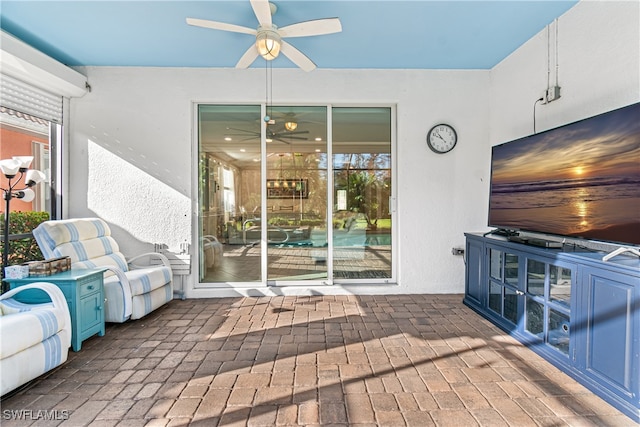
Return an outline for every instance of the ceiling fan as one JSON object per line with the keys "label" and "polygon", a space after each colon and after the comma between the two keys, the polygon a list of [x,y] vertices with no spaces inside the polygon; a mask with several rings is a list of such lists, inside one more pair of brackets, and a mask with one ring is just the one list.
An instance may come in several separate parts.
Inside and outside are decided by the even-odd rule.
{"label": "ceiling fan", "polygon": [[256,41],[243,55],[235,66],[242,69],[250,66],[259,55],[268,60],[275,59],[281,52],[300,68],[307,72],[317,68],[311,59],[283,39],[287,38],[312,36],[336,33],[342,31],[341,23],[339,18],[329,18],[305,21],[279,28],[272,22],[272,16],[278,8],[267,0],[249,0],[259,24],[258,28],[254,29],[233,24],[194,18],[187,18],[186,21],[189,25],[220,30],[255,35]]}
{"label": "ceiling fan", "polygon": [[[269,140],[282,142],[288,144],[292,143],[292,140],[308,140],[308,138],[299,136],[298,135],[308,134],[311,131],[307,130],[293,131],[289,131],[284,128],[280,129],[274,129],[267,126],[266,135],[267,143]],[[234,128],[227,128],[231,130],[247,133],[245,134],[251,135],[248,139],[260,138],[261,134],[262,133],[249,130]]]}

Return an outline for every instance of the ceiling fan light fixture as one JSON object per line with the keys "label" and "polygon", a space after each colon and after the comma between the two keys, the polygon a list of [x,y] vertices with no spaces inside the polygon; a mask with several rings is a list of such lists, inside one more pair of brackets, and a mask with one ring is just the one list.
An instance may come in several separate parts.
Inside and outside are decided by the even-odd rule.
{"label": "ceiling fan light fixture", "polygon": [[292,121],[286,121],[284,125],[286,130],[288,131],[292,131],[296,130],[298,125],[296,122]]}
{"label": "ceiling fan light fixture", "polygon": [[273,29],[265,29],[260,27],[256,36],[256,47],[260,55],[266,60],[272,60],[278,57],[281,47],[281,36]]}

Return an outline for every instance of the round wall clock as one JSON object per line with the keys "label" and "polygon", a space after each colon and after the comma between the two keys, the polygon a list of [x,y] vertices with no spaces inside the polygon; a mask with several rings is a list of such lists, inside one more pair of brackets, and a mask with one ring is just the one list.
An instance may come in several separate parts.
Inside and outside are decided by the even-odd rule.
{"label": "round wall clock", "polygon": [[441,154],[451,151],[455,146],[457,142],[457,135],[455,130],[452,126],[445,124],[438,124],[430,129],[426,137],[426,141],[429,148],[436,153]]}

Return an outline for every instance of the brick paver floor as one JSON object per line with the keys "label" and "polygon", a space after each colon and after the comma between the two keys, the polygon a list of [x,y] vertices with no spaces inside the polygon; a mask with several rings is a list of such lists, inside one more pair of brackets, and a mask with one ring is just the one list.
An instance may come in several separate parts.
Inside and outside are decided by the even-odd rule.
{"label": "brick paver floor", "polygon": [[78,353],[70,352],[67,363],[2,399],[2,426],[242,426],[294,426],[298,425],[373,426],[636,426],[630,419],[463,305],[461,295],[405,295],[401,296],[305,296],[175,300],[145,318],[123,324],[108,324],[106,336],[89,338]]}

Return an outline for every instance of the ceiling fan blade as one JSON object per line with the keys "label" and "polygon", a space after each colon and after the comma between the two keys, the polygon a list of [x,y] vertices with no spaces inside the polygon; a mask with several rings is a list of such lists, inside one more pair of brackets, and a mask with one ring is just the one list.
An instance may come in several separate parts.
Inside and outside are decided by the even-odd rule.
{"label": "ceiling fan blade", "polygon": [[321,19],[306,21],[279,28],[278,31],[281,37],[297,37],[312,36],[336,33],[342,31],[342,27],[339,18],[324,18],[326,19]]}
{"label": "ceiling fan blade", "polygon": [[237,131],[244,132],[256,135],[260,136],[258,135],[262,134],[258,131],[253,131],[244,129],[234,128],[227,128],[228,130],[232,130]]}
{"label": "ceiling fan blade", "polygon": [[259,54],[254,44],[252,44],[243,55],[238,62],[235,67],[241,69],[245,69],[249,67],[255,60]]}
{"label": "ceiling fan blade", "polygon": [[232,24],[220,22],[201,19],[191,18],[186,18],[187,24],[194,26],[226,31],[249,34],[256,35],[258,30]]}
{"label": "ceiling fan blade", "polygon": [[286,138],[290,140],[301,140],[308,141],[308,138],[292,136],[284,135],[281,134],[277,136],[277,139],[284,138]]}
{"label": "ceiling fan blade", "polygon": [[253,10],[260,25],[265,26],[272,27],[272,21],[271,8],[268,0],[250,0]]}
{"label": "ceiling fan blade", "polygon": [[288,43],[283,40],[281,43],[281,52],[287,57],[295,64],[303,70],[307,72],[314,70],[317,66],[309,58],[297,49]]}
{"label": "ceiling fan blade", "polygon": [[295,135],[303,134],[307,134],[311,131],[306,130],[304,131],[282,131],[278,132],[278,135],[282,136]]}
{"label": "ceiling fan blade", "polygon": [[255,135],[257,136],[253,136],[241,139],[239,142],[243,142],[259,139],[259,135]]}

